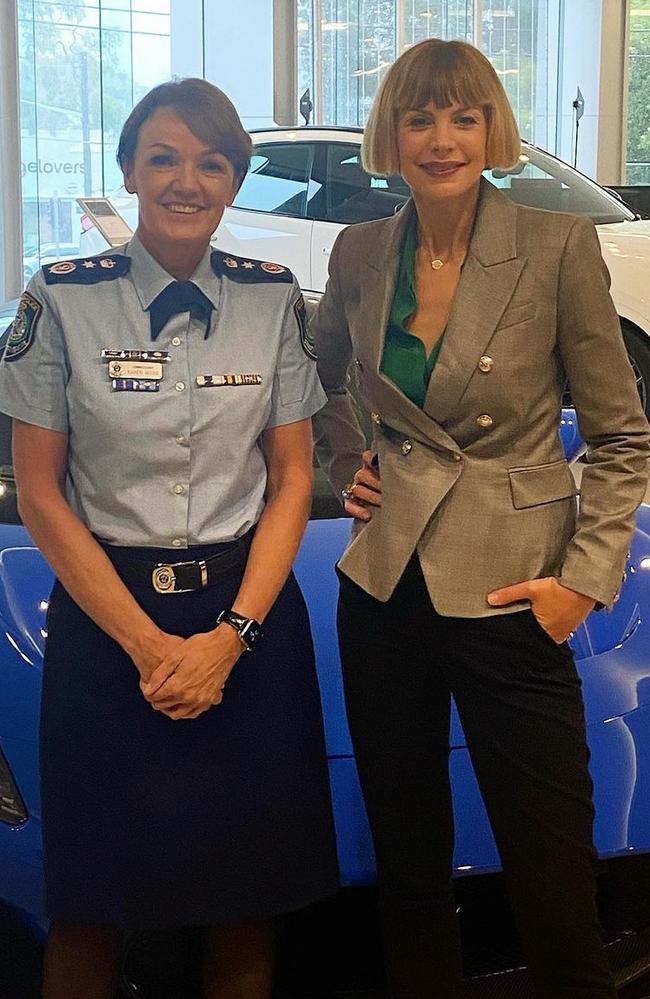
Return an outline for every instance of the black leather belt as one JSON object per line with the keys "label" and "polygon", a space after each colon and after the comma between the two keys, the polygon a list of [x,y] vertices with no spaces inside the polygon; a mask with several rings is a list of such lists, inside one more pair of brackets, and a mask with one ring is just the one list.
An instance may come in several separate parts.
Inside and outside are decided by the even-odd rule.
{"label": "black leather belt", "polygon": [[151,572],[151,582],[155,591],[160,594],[175,593],[185,593],[207,588],[235,568],[241,567],[245,562],[245,556],[238,546],[231,548],[205,559],[171,563],[157,563]]}
{"label": "black leather belt", "polygon": [[106,545],[102,545],[114,562],[119,574],[124,580],[148,584],[159,594],[178,594],[202,590],[210,586],[234,570],[244,569],[255,530],[251,529],[246,535],[233,541],[214,546],[205,546],[213,553],[203,558],[174,562],[163,562],[146,559],[144,550],[140,548],[137,553]]}

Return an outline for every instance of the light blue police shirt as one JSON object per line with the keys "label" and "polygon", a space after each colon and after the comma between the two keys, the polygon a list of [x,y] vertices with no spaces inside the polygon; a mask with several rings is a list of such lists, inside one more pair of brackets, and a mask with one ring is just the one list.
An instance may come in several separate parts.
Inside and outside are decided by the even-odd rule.
{"label": "light blue police shirt", "polygon": [[[67,433],[69,445],[67,495],[72,508],[93,533],[110,544],[177,548],[228,541],[242,535],[257,522],[264,507],[266,468],[260,442],[263,430],[312,417],[326,401],[300,320],[301,291],[284,267],[220,254],[221,266],[215,274],[209,247],[191,279],[214,305],[207,338],[204,323],[185,312],[170,318],[155,342],[151,340],[149,304],[173,280],[135,237],[123,248],[73,264],[104,278],[100,264],[110,276],[112,259],[131,258],[128,273],[90,284],[74,283],[80,276],[54,264],[57,283],[47,283],[43,268],[29,283],[0,368],[0,410],[24,422]],[[158,391],[114,391],[102,349],[169,351]],[[259,384],[217,384],[199,388],[200,376],[254,374]]]}

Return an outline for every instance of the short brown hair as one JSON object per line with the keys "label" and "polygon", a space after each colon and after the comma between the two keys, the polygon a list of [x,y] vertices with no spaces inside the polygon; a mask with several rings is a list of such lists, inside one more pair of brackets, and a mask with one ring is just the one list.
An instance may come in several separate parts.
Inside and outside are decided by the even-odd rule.
{"label": "short brown hair", "polygon": [[390,67],[375,98],[365,130],[362,149],[362,158],[365,169],[370,173],[387,175],[399,173],[397,130],[399,118],[410,109],[424,108],[430,101],[441,108],[457,102],[465,106],[482,108],[487,122],[487,162],[491,167],[510,168],[518,161],[521,148],[519,132],[507,95],[492,64],[478,49],[466,42],[431,38],[408,48]]}
{"label": "short brown hair", "polygon": [[126,173],[133,164],[138,143],[140,128],[159,108],[172,108],[194,135],[212,149],[226,157],[232,164],[239,187],[247,172],[252,154],[252,140],[242,126],[238,113],[229,98],[217,87],[202,79],[187,78],[167,82],[155,87],[144,96],[132,110],[122,129],[116,156],[122,172]]}

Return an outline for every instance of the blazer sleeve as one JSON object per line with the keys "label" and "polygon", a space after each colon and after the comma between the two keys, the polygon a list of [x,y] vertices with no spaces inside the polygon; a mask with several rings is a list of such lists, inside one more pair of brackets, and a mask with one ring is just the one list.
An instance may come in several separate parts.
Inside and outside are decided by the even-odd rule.
{"label": "blazer sleeve", "polygon": [[621,583],[636,510],[643,499],[647,484],[650,435],[621,332],[618,316],[609,292],[610,280],[593,224],[589,219],[578,218],[569,232],[561,261],[558,295],[558,342],[577,414],[580,432],[588,447],[583,473],[576,531],[568,546],[559,577],[561,583],[609,607],[616,598]]}
{"label": "blazer sleeve", "polygon": [[325,291],[310,325],[317,359],[317,370],[327,397],[326,405],[313,417],[315,450],[320,464],[337,496],[341,498],[341,491],[361,465],[361,455],[366,446],[366,440],[359,421],[354,401],[349,389],[349,368],[353,351],[346,315],[344,293],[342,287],[342,244],[347,230],[342,230],[332,249],[329,264],[329,276]]}

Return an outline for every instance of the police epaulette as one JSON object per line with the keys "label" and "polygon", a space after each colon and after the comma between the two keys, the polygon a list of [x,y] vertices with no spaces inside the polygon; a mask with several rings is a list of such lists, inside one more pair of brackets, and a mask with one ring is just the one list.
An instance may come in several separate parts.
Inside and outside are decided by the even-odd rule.
{"label": "police epaulette", "polygon": [[93,284],[118,278],[126,275],[129,271],[131,263],[130,256],[117,255],[101,255],[71,260],[65,260],[49,265],[44,265],[42,269],[47,284],[61,283],[80,284]]}
{"label": "police epaulette", "polygon": [[216,275],[226,275],[236,281],[247,283],[270,282],[293,283],[293,275],[289,268],[276,263],[256,260],[251,258],[238,257],[216,250],[211,253],[211,265]]}

